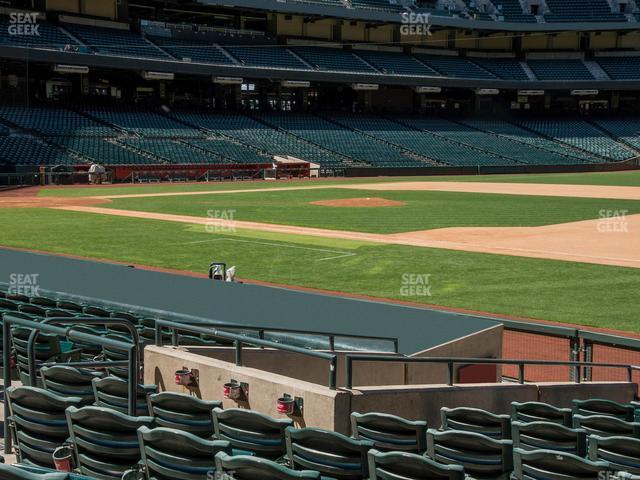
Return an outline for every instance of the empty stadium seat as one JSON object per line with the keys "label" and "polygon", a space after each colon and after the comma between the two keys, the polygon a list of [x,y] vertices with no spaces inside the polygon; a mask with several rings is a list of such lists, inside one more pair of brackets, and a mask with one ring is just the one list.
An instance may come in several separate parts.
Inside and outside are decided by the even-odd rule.
{"label": "empty stadium seat", "polygon": [[[112,409],[122,413],[128,413],[128,382],[126,380],[112,376],[92,380],[96,406],[103,407]],[[149,415],[147,399],[147,395],[157,392],[157,385],[137,385],[136,415]]]}
{"label": "empty stadium seat", "polygon": [[513,445],[511,440],[498,440],[478,433],[452,430],[440,431],[430,428],[427,432],[427,456],[439,463],[450,465],[459,465],[463,467],[466,474],[476,478],[500,480],[508,479],[513,467]]}
{"label": "empty stadium seat", "polygon": [[421,480],[425,479],[436,480],[465,480],[464,467],[457,465],[450,465],[440,464],[424,456],[405,452],[380,452],[376,450],[370,450],[368,454],[369,464],[369,480]]}
{"label": "empty stadium seat", "polygon": [[274,419],[254,411],[239,409],[226,409],[214,408],[212,414],[215,438],[229,441],[236,454],[250,453],[267,459],[277,459],[283,456],[286,452],[284,433],[285,429],[293,424],[290,419]]}
{"label": "empty stadium seat", "polygon": [[222,407],[222,403],[218,401],[205,401],[189,395],[171,392],[161,392],[163,393],[151,394],[148,397],[150,415],[154,417],[157,426],[181,430],[198,436],[207,438],[212,437],[214,432],[211,412],[214,408],[218,408]]}
{"label": "empty stadium seat", "polygon": [[324,476],[343,480],[368,478],[368,463],[367,454],[369,450],[373,448],[373,443],[366,440],[356,440],[334,432],[313,428],[306,428],[298,429],[289,426],[285,431],[287,454],[287,458],[294,469],[305,469],[318,471]]}
{"label": "empty stadium seat", "polygon": [[593,76],[582,60],[578,59],[529,59],[527,63],[535,75],[538,80],[594,80]]}
{"label": "empty stadium seat", "polygon": [[137,433],[139,427],[154,427],[154,418],[145,416],[134,417],[106,408],[89,406],[81,408],[70,407],[66,410],[66,414],[70,438],[72,443],[78,468],[82,474],[105,480],[120,480],[123,474],[137,465],[141,458],[141,453]]}
{"label": "empty stadium seat", "polygon": [[403,451],[421,453],[426,450],[426,434],[427,424],[423,421],[411,421],[393,415],[378,413],[361,414],[353,412],[351,416],[352,435],[355,439],[372,441],[376,449],[384,451]]}
{"label": "empty stadium seat", "polygon": [[538,421],[529,423],[513,422],[512,427],[512,436],[514,448],[520,448],[524,450],[536,450],[540,449],[553,450],[565,453],[569,453],[584,457],[587,452],[587,434],[586,430],[580,429],[573,429],[557,423],[545,422]]}
{"label": "empty stadium seat", "polygon": [[589,436],[589,458],[593,461],[599,460],[609,462],[611,468],[617,471],[624,471],[634,474],[640,474],[640,439],[636,438],[622,437],[603,437],[596,435]]}
{"label": "empty stadium seat", "polygon": [[493,438],[502,439],[507,439],[511,438],[511,418],[507,415],[498,415],[479,409],[474,408],[462,407],[451,409],[444,407],[441,410],[441,428],[444,430],[455,430],[479,433]]}
{"label": "empty stadium seat", "polygon": [[574,428],[582,428],[586,430],[589,435],[597,435],[605,437],[612,436],[620,436],[640,438],[640,423],[628,422],[612,416],[598,415],[587,416],[575,415],[573,416]]}
{"label": "empty stadium seat", "polygon": [[[75,349],[64,351],[59,338],[56,335],[40,333],[35,343],[35,348],[36,374],[38,374],[42,364],[46,362],[58,362],[79,361],[81,358],[81,350]],[[18,370],[20,379],[23,385],[42,386],[39,374],[36,378],[37,385],[31,385],[31,381],[29,373],[28,348],[28,341],[31,334],[32,330],[28,328],[18,327],[11,327],[11,334],[12,345],[15,350]]]}
{"label": "empty stadium seat", "polygon": [[224,474],[228,474],[236,480],[273,480],[320,479],[320,473],[318,472],[305,470],[301,471],[295,471],[277,463],[266,459],[244,455],[230,456],[221,451],[215,456],[216,467],[216,471]]}
{"label": "empty stadium seat", "polygon": [[633,421],[635,418],[635,406],[628,404],[623,404],[609,400],[603,399],[589,399],[585,400],[573,400],[573,413],[577,415],[587,416],[598,415],[603,415],[612,416],[627,421]]}
{"label": "empty stadium seat", "polygon": [[19,462],[51,468],[54,464],[52,456],[55,449],[63,445],[69,436],[65,412],[68,407],[80,406],[82,399],[77,397],[63,397],[35,387],[24,386],[16,387],[8,387],[5,394],[8,398],[9,408],[9,416],[6,423],[11,429],[17,444],[17,457]]}
{"label": "empty stadium seat", "polygon": [[605,462],[594,462],[575,455],[561,453],[551,450],[537,450],[527,451],[520,449],[514,449],[514,467],[513,480],[534,480],[538,479],[559,480],[602,480],[604,474],[609,471],[609,464]]}
{"label": "empty stadium seat", "polygon": [[218,440],[207,440],[186,432],[169,428],[150,428],[143,426],[137,430],[138,439],[142,460],[147,478],[197,480],[210,480],[215,474],[215,455],[220,452],[230,453],[231,448],[229,442]]}
{"label": "empty stadium seat", "polygon": [[91,480],[84,477],[64,472],[45,471],[33,468],[23,468],[11,465],[5,465],[0,463],[0,477],[4,480]]}
{"label": "empty stadium seat", "polygon": [[58,395],[80,397],[82,400],[82,405],[88,405],[95,402],[95,398],[92,381],[95,378],[103,378],[106,373],[91,370],[62,365],[56,365],[49,367],[42,367],[40,371],[42,378],[44,388],[49,391]]}
{"label": "empty stadium seat", "polygon": [[518,421],[526,423],[539,421],[557,423],[568,427],[572,427],[572,410],[567,408],[559,408],[548,404],[537,402],[526,402],[524,403],[512,402],[512,411],[511,415],[512,421]]}

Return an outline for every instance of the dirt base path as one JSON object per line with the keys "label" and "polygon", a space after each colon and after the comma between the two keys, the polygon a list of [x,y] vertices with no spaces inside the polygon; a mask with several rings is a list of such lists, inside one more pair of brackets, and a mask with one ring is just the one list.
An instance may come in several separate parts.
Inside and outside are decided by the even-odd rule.
{"label": "dirt base path", "polygon": [[528,257],[640,268],[640,214],[628,216],[623,219],[592,220],[539,227],[479,227],[450,228],[395,234],[378,234],[240,221],[234,221],[188,216],[123,210],[86,206],[59,206],[55,209],[136,218],[151,219],[183,223],[236,228],[329,238],[363,241],[385,244],[392,244]]}

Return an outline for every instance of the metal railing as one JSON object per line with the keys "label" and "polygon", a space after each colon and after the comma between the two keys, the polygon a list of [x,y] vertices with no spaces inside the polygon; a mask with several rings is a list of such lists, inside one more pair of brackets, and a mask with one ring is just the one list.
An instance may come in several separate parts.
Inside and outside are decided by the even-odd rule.
{"label": "metal railing", "polygon": [[345,359],[345,384],[347,389],[353,388],[353,363],[358,361],[381,362],[418,363],[447,364],[447,385],[451,386],[455,385],[455,365],[479,365],[483,364],[496,365],[517,365],[519,370],[518,383],[525,384],[525,369],[526,365],[547,366],[563,366],[572,367],[576,370],[575,383],[581,383],[581,375],[582,369],[596,367],[625,369],[627,373],[627,380],[631,384],[633,371],[640,371],[640,366],[612,363],[580,362],[576,361],[522,360],[454,357],[416,357],[373,355],[356,355],[346,354]]}
{"label": "metal railing", "polygon": [[[398,353],[399,346],[399,342],[398,338],[350,334],[341,334],[311,330],[292,329],[277,327],[264,327],[248,325],[240,325],[230,324],[221,321],[213,320],[209,321],[197,322],[196,326],[214,327],[223,331],[234,330],[239,330],[243,332],[254,332],[259,340],[267,340],[281,344],[277,338],[266,339],[267,334],[288,334],[288,337],[282,336],[281,338],[290,342],[294,340],[291,335],[299,336],[304,335],[320,337],[326,338],[328,342],[326,348],[331,351],[336,351],[336,339],[353,339],[367,341],[387,342],[391,344],[391,353]],[[181,325],[185,325],[184,323],[172,320],[156,319],[155,322],[170,322]],[[346,350],[350,348],[346,346],[341,347]],[[238,334],[253,338],[243,333]],[[313,348],[311,346],[302,348]],[[287,344],[295,346],[291,343]]]}
{"label": "metal railing", "polygon": [[[15,316],[9,313],[4,315],[2,320],[3,330],[3,377],[5,393],[4,398],[4,406],[5,416],[10,411],[6,389],[10,387],[12,382],[11,375],[11,341],[12,337],[11,326],[18,326],[30,329],[36,332],[35,336],[41,332],[48,333],[74,341],[85,342],[99,345],[121,351],[126,352],[127,356],[126,364],[128,368],[128,410],[130,415],[135,415],[136,407],[136,390],[138,378],[138,344],[133,342],[125,342],[77,330],[83,325],[75,325],[68,327],[63,327],[31,320]],[[11,453],[12,445],[12,438],[10,434],[5,434],[5,454]],[[66,363],[63,365],[84,366],[90,366],[97,362],[76,362],[72,363]],[[110,366],[120,365],[122,362],[109,362]],[[112,319],[102,319],[107,321]]]}
{"label": "metal railing", "polygon": [[[112,326],[121,326],[125,327],[131,336],[134,347],[133,352],[135,355],[135,364],[136,384],[139,380],[140,364],[140,347],[139,334],[132,322],[126,319],[112,318],[78,317],[52,317],[41,320],[40,324],[58,324],[62,325],[71,324],[77,328],[82,328],[82,326],[95,325],[103,326],[107,327]],[[40,333],[40,329],[34,329],[29,336],[27,344],[27,348],[29,375],[31,385],[36,385],[37,369],[35,350],[36,343]],[[114,361],[93,361],[91,367],[97,367],[120,366],[114,365]],[[67,363],[63,365],[88,367],[87,362],[74,362],[74,365]],[[129,362],[124,362],[126,366]]]}
{"label": "metal railing", "polygon": [[173,321],[163,320],[156,320],[155,327],[155,342],[156,346],[163,346],[162,329],[163,327],[172,331],[172,345],[179,346],[179,339],[178,332],[182,331],[206,335],[216,338],[233,342],[235,350],[235,364],[238,366],[243,366],[242,354],[244,345],[251,345],[255,347],[269,348],[282,351],[304,355],[329,361],[329,378],[328,385],[331,390],[335,390],[337,382],[337,355],[332,353],[327,353],[299,347],[292,346],[258,338],[253,338],[245,335],[235,334],[220,330],[212,327],[189,325]]}

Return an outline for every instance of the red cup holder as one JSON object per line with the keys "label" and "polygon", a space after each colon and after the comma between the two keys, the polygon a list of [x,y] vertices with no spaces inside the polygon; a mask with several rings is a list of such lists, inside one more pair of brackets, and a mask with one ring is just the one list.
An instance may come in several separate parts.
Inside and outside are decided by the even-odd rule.
{"label": "red cup holder", "polygon": [[224,385],[223,390],[223,394],[224,398],[229,399],[236,401],[245,400],[245,392],[243,387],[241,384],[232,382]]}
{"label": "red cup holder", "polygon": [[190,386],[195,384],[195,377],[192,371],[187,369],[183,369],[175,372],[175,384],[183,386]]}
{"label": "red cup holder", "polygon": [[72,452],[70,448],[66,446],[59,447],[53,452],[52,456],[55,468],[57,471],[66,472],[72,472],[73,468],[72,463]]}
{"label": "red cup holder", "polygon": [[282,397],[277,400],[276,408],[278,413],[289,415],[293,414],[295,410],[296,403],[294,399],[290,397]]}

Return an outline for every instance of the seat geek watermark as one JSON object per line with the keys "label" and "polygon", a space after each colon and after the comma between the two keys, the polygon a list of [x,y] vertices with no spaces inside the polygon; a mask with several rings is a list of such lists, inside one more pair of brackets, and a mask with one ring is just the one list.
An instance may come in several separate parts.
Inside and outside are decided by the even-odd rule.
{"label": "seat geek watermark", "polygon": [[430,13],[418,13],[410,11],[401,12],[401,24],[400,29],[401,35],[408,36],[432,36],[430,21]]}
{"label": "seat geek watermark", "polygon": [[9,19],[8,34],[14,36],[40,36],[39,27],[41,26],[37,23],[38,13],[22,12],[13,12],[9,14]]}
{"label": "seat geek watermark", "polygon": [[404,297],[432,297],[431,287],[432,289],[431,280],[431,274],[403,273],[401,279],[400,295]]}
{"label": "seat geek watermark", "polygon": [[597,223],[597,230],[601,233],[629,233],[629,224],[627,219],[628,209],[621,209],[617,210],[607,209],[601,209],[599,212],[599,220]]}
{"label": "seat geek watermark", "polygon": [[214,210],[207,210],[207,221],[205,227],[206,233],[236,233],[236,222],[235,218],[236,214],[236,210],[232,209]]}
{"label": "seat geek watermark", "polygon": [[9,286],[7,292],[10,295],[23,295],[31,297],[35,297],[39,296],[40,287],[39,286],[39,273],[12,273],[9,277]]}

